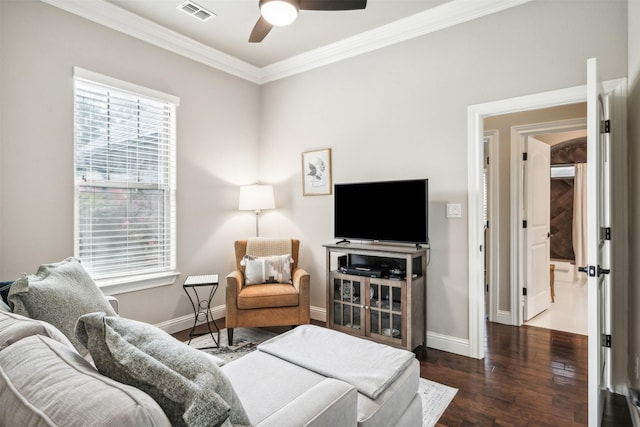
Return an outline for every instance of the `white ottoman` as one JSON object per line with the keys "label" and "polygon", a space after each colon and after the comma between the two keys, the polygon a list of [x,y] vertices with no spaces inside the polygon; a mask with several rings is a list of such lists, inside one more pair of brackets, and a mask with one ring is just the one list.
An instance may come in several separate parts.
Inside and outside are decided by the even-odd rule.
{"label": "white ottoman", "polygon": [[363,427],[407,426],[418,427],[422,425],[422,412],[420,396],[418,395],[419,373],[419,362],[412,352],[352,336],[329,329],[312,325],[303,325],[260,344],[258,350],[322,375],[349,383],[358,390],[358,426]]}

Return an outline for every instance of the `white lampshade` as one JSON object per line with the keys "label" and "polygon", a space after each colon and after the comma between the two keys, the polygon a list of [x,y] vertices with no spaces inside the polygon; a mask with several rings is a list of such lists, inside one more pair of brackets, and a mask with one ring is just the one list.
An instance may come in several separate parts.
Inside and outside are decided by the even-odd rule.
{"label": "white lampshade", "polygon": [[275,26],[283,26],[291,24],[297,18],[298,9],[296,5],[290,1],[282,0],[263,0],[260,4],[261,13],[265,20]]}
{"label": "white lampshade", "polygon": [[270,185],[262,185],[257,184],[253,185],[240,186],[239,201],[239,210],[253,210],[258,211],[266,209],[274,209],[275,207],[273,187]]}

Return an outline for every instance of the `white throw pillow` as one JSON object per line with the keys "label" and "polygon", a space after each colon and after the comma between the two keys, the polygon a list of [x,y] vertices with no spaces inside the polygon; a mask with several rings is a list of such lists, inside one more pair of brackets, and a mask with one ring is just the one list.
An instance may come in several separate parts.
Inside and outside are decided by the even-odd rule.
{"label": "white throw pillow", "polygon": [[291,265],[294,261],[290,253],[285,255],[260,257],[254,257],[247,255],[244,256],[240,263],[245,269],[245,284],[250,285],[268,283],[292,283],[291,274]]}

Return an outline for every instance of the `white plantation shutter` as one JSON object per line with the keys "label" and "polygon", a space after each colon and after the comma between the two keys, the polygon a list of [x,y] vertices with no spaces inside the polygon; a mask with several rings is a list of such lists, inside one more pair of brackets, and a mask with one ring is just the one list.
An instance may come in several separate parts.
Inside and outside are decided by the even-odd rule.
{"label": "white plantation shutter", "polygon": [[175,213],[176,165],[176,116],[177,98],[77,68],[74,71],[75,115],[75,254],[94,279],[100,279],[170,272],[176,269],[176,229]]}

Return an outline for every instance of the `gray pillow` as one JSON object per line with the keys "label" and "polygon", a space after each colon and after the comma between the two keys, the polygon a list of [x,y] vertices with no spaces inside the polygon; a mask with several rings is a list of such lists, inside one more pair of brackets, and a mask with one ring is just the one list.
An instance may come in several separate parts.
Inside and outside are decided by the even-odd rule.
{"label": "gray pillow", "polygon": [[57,329],[52,325],[46,322],[28,318],[11,312],[0,312],[0,350],[26,337],[33,335],[40,335],[49,337],[73,349],[73,347],[69,340]]}
{"label": "gray pillow", "polygon": [[91,277],[77,259],[71,257],[57,263],[41,265],[35,275],[23,274],[11,287],[8,298],[14,312],[34,319],[43,320],[50,323],[59,329],[71,342],[81,355],[87,355],[87,350],[78,340],[75,335],[75,324],[81,315],[93,312],[103,312],[109,315],[117,315]]}
{"label": "gray pillow", "polygon": [[131,427],[147,426],[170,427],[169,421],[157,403],[149,396],[133,387],[119,383],[102,375],[72,348],[39,334],[24,338],[0,351],[0,423],[4,426],[22,426],[41,427],[62,426],[69,427],[108,426]]}
{"label": "gray pillow", "polygon": [[251,425],[248,417],[230,382],[210,355],[186,345],[155,326],[129,319],[113,316],[106,316],[102,313],[91,313],[79,318],[76,330],[77,337],[88,349],[98,370],[103,374],[123,383],[131,385],[149,394],[162,407],[173,426],[188,426]]}

